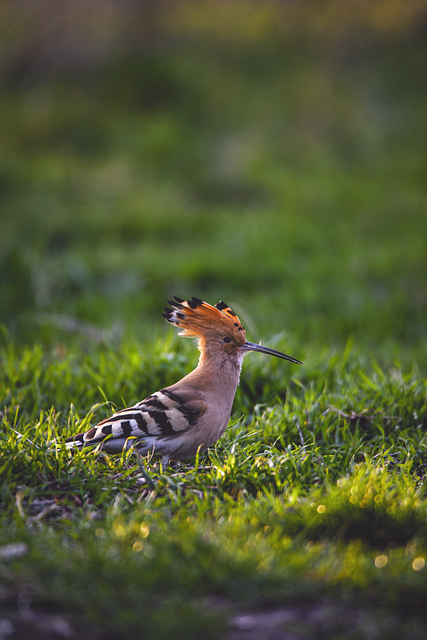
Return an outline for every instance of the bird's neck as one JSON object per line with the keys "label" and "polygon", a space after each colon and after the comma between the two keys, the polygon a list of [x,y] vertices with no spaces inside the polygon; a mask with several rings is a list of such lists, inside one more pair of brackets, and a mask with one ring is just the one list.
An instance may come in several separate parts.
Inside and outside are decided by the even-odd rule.
{"label": "bird's neck", "polygon": [[210,352],[202,351],[200,357],[198,365],[195,370],[187,376],[188,381],[199,389],[221,397],[233,400],[239,381],[243,358],[243,353],[237,354],[231,357],[221,351]]}

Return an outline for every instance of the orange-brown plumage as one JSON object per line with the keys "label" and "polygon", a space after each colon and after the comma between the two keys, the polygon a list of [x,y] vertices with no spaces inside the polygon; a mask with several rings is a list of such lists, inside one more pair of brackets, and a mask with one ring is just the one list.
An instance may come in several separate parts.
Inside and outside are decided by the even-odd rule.
{"label": "orange-brown plumage", "polygon": [[227,427],[236,390],[238,385],[243,358],[248,351],[257,351],[282,358],[301,365],[298,360],[277,351],[246,341],[245,330],[236,314],[222,301],[213,306],[195,297],[186,301],[176,297],[174,301],[168,301],[171,307],[166,307],[163,314],[167,321],[180,329],[179,335],[196,338],[201,353],[198,365],[195,370],[173,385],[155,393],[132,407],[120,411],[84,433],[68,439],[67,446],[72,447],[102,443],[106,451],[115,452],[133,446],[143,454],[150,453],[161,457],[164,464],[171,459],[180,460],[194,455],[199,451],[203,451],[217,441]]}
{"label": "orange-brown plumage", "polygon": [[197,338],[202,360],[216,352],[221,351],[232,356],[246,343],[246,332],[238,317],[231,308],[222,301],[213,306],[193,296],[191,300],[185,301],[179,298],[174,301],[168,300],[172,308],[165,307],[163,315],[168,322],[181,329],[178,335]]}

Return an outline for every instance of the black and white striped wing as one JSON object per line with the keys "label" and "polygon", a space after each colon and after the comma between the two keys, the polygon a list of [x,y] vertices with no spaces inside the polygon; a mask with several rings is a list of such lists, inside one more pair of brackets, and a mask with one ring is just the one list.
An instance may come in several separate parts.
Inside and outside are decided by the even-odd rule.
{"label": "black and white striped wing", "polygon": [[117,450],[121,450],[128,439],[143,440],[147,437],[149,441],[177,436],[191,429],[203,415],[207,408],[207,403],[193,393],[172,390],[168,388],[160,391],[131,407],[119,411],[112,416],[102,421],[83,434],[78,434],[72,438],[68,438],[66,442],[73,442],[78,446],[100,444],[104,439],[108,438],[108,449],[114,449],[117,443]]}

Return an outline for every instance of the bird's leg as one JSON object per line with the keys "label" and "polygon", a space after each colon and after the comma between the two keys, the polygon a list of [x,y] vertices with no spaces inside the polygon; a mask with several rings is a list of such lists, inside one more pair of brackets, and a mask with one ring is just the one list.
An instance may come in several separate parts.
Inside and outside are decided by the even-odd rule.
{"label": "bird's leg", "polygon": [[162,456],[161,461],[162,467],[166,468],[168,466],[170,458],[168,458],[170,457],[166,454]]}

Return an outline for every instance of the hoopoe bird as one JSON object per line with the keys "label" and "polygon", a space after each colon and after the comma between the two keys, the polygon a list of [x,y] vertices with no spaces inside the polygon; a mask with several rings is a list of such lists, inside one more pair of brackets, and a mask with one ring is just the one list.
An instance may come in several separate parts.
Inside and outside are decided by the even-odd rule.
{"label": "hoopoe bird", "polygon": [[243,358],[250,350],[278,357],[297,364],[302,364],[299,360],[278,351],[247,341],[245,330],[237,316],[227,304],[222,301],[213,306],[195,297],[186,301],[175,296],[173,301],[167,300],[171,307],[165,307],[163,315],[167,322],[181,329],[179,335],[197,339],[200,356],[196,369],[174,384],[159,391],[130,407],[119,411],[90,429],[66,440],[67,447],[72,448],[101,444],[106,453],[116,453],[133,446],[142,455],[150,453],[156,457],[161,457],[164,467],[172,460],[176,461],[195,456],[199,451],[203,452],[220,438],[228,426],[233,402],[239,381]]}

